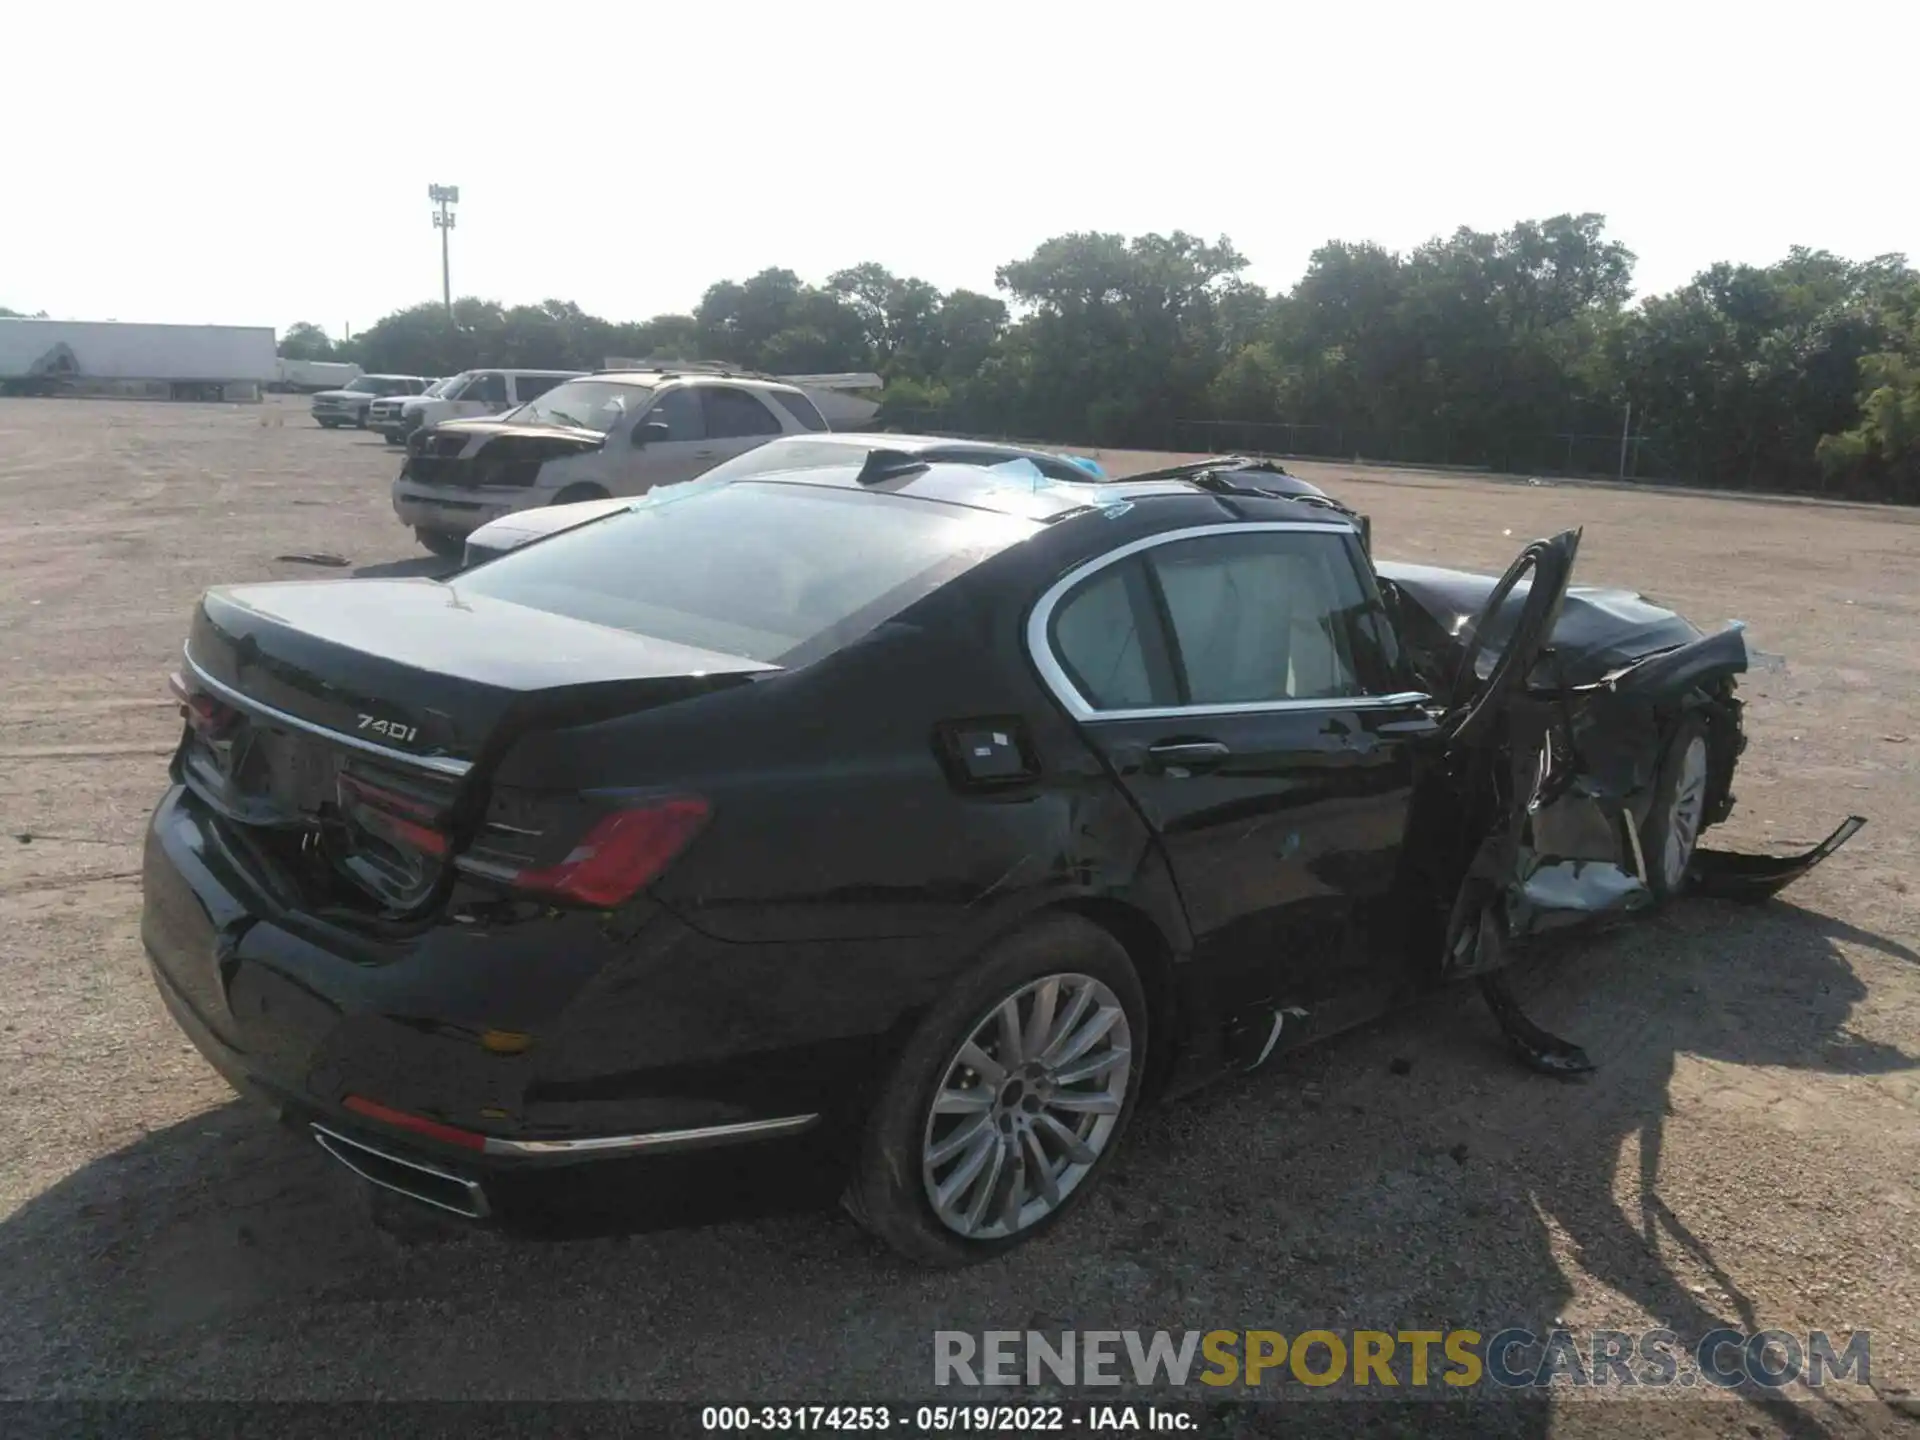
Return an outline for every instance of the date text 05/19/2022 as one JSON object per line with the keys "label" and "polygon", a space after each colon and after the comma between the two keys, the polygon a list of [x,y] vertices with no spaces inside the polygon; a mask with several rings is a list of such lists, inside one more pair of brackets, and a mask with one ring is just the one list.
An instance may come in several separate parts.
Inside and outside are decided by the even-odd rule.
{"label": "date text 05/19/2022", "polygon": [[701,1430],[711,1433],[830,1431],[860,1433],[899,1432],[912,1435],[1037,1433],[1187,1433],[1200,1428],[1200,1406],[1085,1402],[1077,1404],[996,1405],[992,1404],[706,1406],[701,1411]]}

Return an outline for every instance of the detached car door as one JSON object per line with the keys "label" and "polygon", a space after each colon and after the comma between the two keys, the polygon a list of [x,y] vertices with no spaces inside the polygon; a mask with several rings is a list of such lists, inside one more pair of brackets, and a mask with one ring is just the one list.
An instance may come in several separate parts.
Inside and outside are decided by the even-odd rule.
{"label": "detached car door", "polygon": [[1422,696],[1395,687],[1399,668],[1383,608],[1355,534],[1346,526],[1285,522],[1245,522],[1171,532],[1131,543],[1070,573],[1035,605],[1028,640],[1040,669],[1158,836],[1174,874],[1196,943],[1195,961],[1225,1013],[1271,1014],[1272,1033],[1254,1038],[1263,1059],[1280,1034],[1282,1009],[1335,1011],[1391,984],[1381,924],[1390,909],[1415,779],[1415,746],[1435,729]]}

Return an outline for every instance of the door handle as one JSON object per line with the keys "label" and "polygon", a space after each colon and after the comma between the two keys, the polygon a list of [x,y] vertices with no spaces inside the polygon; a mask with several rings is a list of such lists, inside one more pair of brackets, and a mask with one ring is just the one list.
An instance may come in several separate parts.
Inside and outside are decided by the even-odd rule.
{"label": "door handle", "polygon": [[1183,778],[1194,773],[1215,768],[1231,756],[1228,745],[1212,741],[1164,741],[1149,746],[1147,752],[1149,768],[1169,774],[1173,778]]}

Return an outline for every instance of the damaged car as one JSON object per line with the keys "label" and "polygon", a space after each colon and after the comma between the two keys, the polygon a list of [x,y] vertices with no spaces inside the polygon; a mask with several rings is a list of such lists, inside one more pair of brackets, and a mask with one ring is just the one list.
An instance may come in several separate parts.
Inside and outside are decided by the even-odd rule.
{"label": "damaged car", "polygon": [[1558,1075],[1587,1065],[1577,1046],[1533,1027],[1504,985],[1505,967],[1543,934],[1649,907],[1690,887],[1760,899],[1833,851],[1860,822],[1797,858],[1717,856],[1698,842],[1730,810],[1741,748],[1741,631],[1707,633],[1632,594],[1572,586],[1577,531],[1533,544],[1502,577],[1374,564],[1361,516],[1274,465],[1234,457],[1110,482],[877,449],[807,468],[668,489],[451,577],[249,584],[208,591],[194,615],[175,687],[185,723],[145,845],[142,933],[160,994],[186,1034],[220,1071],[373,1185],[474,1221],[531,1222],[591,1188],[659,1196],[710,1165],[748,1202],[831,1194],[899,1253],[935,1265],[1003,1252],[1057,1223],[1096,1185],[1140,1103],[1262,1064],[1460,979],[1479,983],[1522,1060]]}
{"label": "damaged car", "polygon": [[499,518],[534,508],[645,494],[655,486],[682,483],[780,436],[825,431],[828,427],[811,398],[794,385],[722,372],[604,372],[568,378],[497,419],[446,420],[409,434],[407,459],[391,490],[395,513],[433,554],[459,556],[469,533]]}

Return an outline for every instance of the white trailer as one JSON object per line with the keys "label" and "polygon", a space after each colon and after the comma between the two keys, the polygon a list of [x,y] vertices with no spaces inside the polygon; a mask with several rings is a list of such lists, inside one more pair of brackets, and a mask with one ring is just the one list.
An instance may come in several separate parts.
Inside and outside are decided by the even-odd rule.
{"label": "white trailer", "polygon": [[317,392],[342,388],[363,374],[360,365],[348,362],[328,362],[280,358],[276,361],[277,373],[273,388],[295,392]]}
{"label": "white trailer", "polygon": [[139,398],[223,400],[259,400],[262,387],[279,378],[275,333],[271,327],[216,326],[59,321],[0,317],[0,388],[9,393],[133,396]]}

